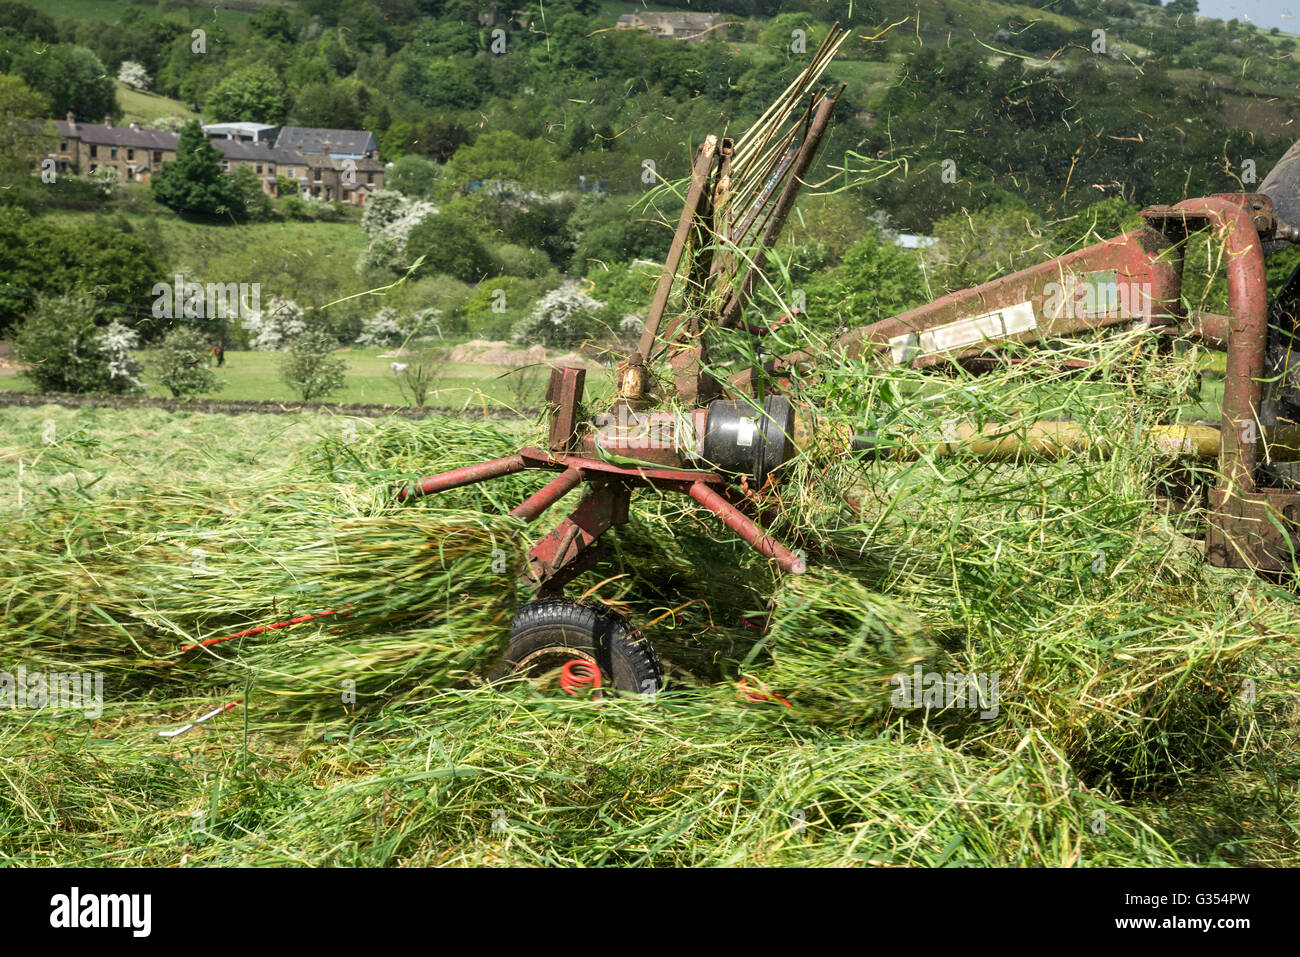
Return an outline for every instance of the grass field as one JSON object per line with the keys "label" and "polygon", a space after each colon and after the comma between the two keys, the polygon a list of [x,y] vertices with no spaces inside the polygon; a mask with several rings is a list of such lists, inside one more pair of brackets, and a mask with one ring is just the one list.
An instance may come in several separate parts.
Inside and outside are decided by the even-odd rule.
{"label": "grass field", "polygon": [[185,103],[158,94],[136,90],[119,81],[116,81],[118,103],[123,112],[123,123],[136,122],[144,126],[160,118],[178,116],[185,121],[197,117]]}
{"label": "grass field", "polygon": [[[540,367],[530,367],[522,372],[503,367],[473,363],[448,362],[442,365],[427,404],[440,407],[491,406],[540,407],[547,373]],[[377,348],[367,349],[351,348],[335,353],[349,365],[344,388],[328,397],[331,402],[402,405],[410,404],[390,363],[404,361],[390,349]],[[298,397],[281,378],[278,369],[283,353],[227,350],[225,366],[215,370],[224,387],[203,397],[280,402],[296,401]],[[145,368],[144,379],[149,395],[164,396],[171,394],[159,384],[153,365],[158,355],[146,349],[138,354]],[[32,383],[20,375],[0,375],[0,390],[33,391]],[[524,381],[515,385],[521,375]]]}
{"label": "grass field", "polygon": [[[1121,343],[1086,385],[1029,363],[976,380],[942,381],[917,402],[917,374],[848,364],[804,388],[829,428],[784,477],[779,537],[805,532],[811,572],[785,579],[684,498],[639,493],[604,565],[570,588],[621,608],[646,628],[665,664],[666,684],[654,698],[569,698],[529,687],[485,684],[522,591],[514,583],[527,540],[550,529],[578,492],[528,530],[501,514],[541,484],[527,473],[397,507],[384,490],[411,477],[502,455],[538,438],[540,424],[342,419],[327,415],[229,417],[55,407],[0,410],[0,516],[9,542],[0,555],[0,671],[96,671],[105,681],[101,715],[53,709],[0,710],[0,862],[186,865],[338,864],[1219,866],[1300,864],[1300,635],[1294,591],[1204,563],[1199,516],[1158,495],[1175,464],[1140,443],[1116,442],[1112,456],[995,464],[936,454],[943,422],[1068,416],[1095,435],[1128,435],[1178,408],[1198,356],[1151,357],[1140,395],[1128,388],[1132,345]],[[998,676],[995,708],[898,700],[894,676],[925,673]],[[913,437],[913,460],[856,464],[822,445],[842,426]],[[186,644],[270,621],[342,607],[348,614],[193,652]],[[173,739],[159,737],[224,703],[232,710]],[[837,496],[847,489],[862,505],[855,514]]]}

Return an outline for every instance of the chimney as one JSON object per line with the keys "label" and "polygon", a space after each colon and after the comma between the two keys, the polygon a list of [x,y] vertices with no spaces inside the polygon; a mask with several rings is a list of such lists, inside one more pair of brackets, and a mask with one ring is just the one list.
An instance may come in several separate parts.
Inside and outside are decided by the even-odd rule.
{"label": "chimney", "polygon": [[106,113],[104,116],[104,126],[112,128],[112,119],[111,114]]}
{"label": "chimney", "polygon": [[66,114],[66,122],[70,125],[71,132],[76,133],[77,131],[77,126],[74,112],[70,110]]}
{"label": "chimney", "polygon": [[132,130],[138,130],[139,128],[136,122],[133,121],[129,123],[129,128]]}

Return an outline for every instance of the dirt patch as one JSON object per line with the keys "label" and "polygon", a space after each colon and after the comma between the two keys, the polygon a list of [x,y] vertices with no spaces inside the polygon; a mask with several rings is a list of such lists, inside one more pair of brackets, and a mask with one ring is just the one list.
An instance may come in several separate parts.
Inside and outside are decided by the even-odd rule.
{"label": "dirt patch", "polygon": [[594,369],[602,368],[599,362],[577,352],[556,353],[537,345],[526,348],[512,347],[508,342],[497,340],[472,340],[450,350],[448,357],[451,362],[470,363],[511,368],[543,364],[555,367],[567,366]]}
{"label": "dirt patch", "polygon": [[12,346],[6,341],[0,340],[0,376],[9,375],[17,375],[22,372],[24,367],[17,362],[15,356]]}

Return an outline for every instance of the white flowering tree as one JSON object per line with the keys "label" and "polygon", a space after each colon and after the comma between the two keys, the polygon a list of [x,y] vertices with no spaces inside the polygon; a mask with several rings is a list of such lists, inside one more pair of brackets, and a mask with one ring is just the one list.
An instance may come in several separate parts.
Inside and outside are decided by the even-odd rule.
{"label": "white flowering tree", "polygon": [[411,199],[394,190],[379,190],[367,201],[362,218],[361,227],[372,239],[359,258],[357,265],[358,272],[375,267],[386,267],[401,271],[406,267],[405,252],[407,240],[412,229],[427,217],[438,213],[438,208],[429,202]]}
{"label": "white flowering tree", "polygon": [[363,328],[356,340],[356,345],[363,347],[395,346],[401,344],[406,339],[406,334],[398,318],[397,311],[391,307],[383,307],[373,316],[363,320]]}
{"label": "white flowering tree", "polygon": [[570,283],[548,292],[537,301],[529,315],[518,323],[513,330],[513,340],[524,345],[540,344],[546,346],[572,347],[596,335],[599,329],[597,315],[605,304],[582,292],[576,283]]}
{"label": "white flowering tree", "polygon": [[144,391],[145,387],[141,377],[141,365],[132,352],[138,345],[138,334],[115,319],[99,333],[97,339],[98,350],[106,362],[111,392],[131,393]]}
{"label": "white flowering tree", "polygon": [[288,348],[291,342],[308,329],[304,311],[295,301],[278,297],[272,297],[265,308],[251,312],[244,320],[243,325],[251,334],[250,344],[256,351],[282,351]]}
{"label": "white flowering tree", "polygon": [[88,175],[88,179],[93,183],[98,193],[105,199],[111,199],[117,193],[122,181],[121,173],[115,166],[100,166]]}
{"label": "white flowering tree", "polygon": [[138,90],[149,90],[152,85],[152,81],[143,65],[138,62],[126,60],[121,63],[117,79],[131,88]]}

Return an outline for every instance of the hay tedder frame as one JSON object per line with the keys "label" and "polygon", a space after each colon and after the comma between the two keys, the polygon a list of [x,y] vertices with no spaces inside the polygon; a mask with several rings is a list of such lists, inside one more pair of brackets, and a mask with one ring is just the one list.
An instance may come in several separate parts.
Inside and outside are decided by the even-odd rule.
{"label": "hay tedder frame", "polygon": [[[847,34],[836,28],[786,94],[739,140],[709,135],[696,153],[680,217],[636,351],[619,367],[612,411],[594,418],[583,411],[584,370],[553,369],[546,397],[551,418],[548,445],[421,479],[397,492],[403,501],[527,470],[555,473],[550,480],[511,512],[529,523],[580,485],[586,492],[571,513],[532,546],[524,578],[541,599],[558,599],[568,583],[603,559],[605,532],[627,521],[630,497],[641,487],[687,495],[786,573],[806,571],[803,557],[765,531],[748,491],[779,481],[779,469],[801,446],[800,411],[788,397],[795,379],[816,374],[826,355],[807,351],[776,357],[721,382],[710,375],[705,333],[725,328],[762,339],[769,327],[745,321],[747,305],[831,120],[839,94],[813,87]],[[1168,343],[1183,337],[1227,353],[1221,426],[1207,444],[1219,456],[1219,484],[1208,492],[1207,559],[1216,566],[1248,568],[1271,577],[1295,573],[1300,536],[1300,472],[1280,460],[1275,437],[1293,431],[1300,416],[1300,368],[1292,363],[1292,340],[1300,326],[1300,269],[1270,304],[1265,275],[1265,252],[1300,240],[1300,231],[1283,221],[1278,210],[1300,217],[1300,143],[1273,170],[1258,193],[1221,194],[1143,210],[1142,228],[842,334],[836,344],[847,357],[939,371],[957,365],[975,373],[1015,359],[998,353],[1007,344],[1032,345],[1100,329],[1146,330]],[[1223,245],[1228,266],[1230,314],[1187,313],[1182,300],[1183,251],[1191,233],[1208,228]],[[862,435],[843,454],[873,455],[873,439]],[[649,370],[666,360],[672,388],[658,384]],[[1194,452],[1190,428],[1169,433]]]}

